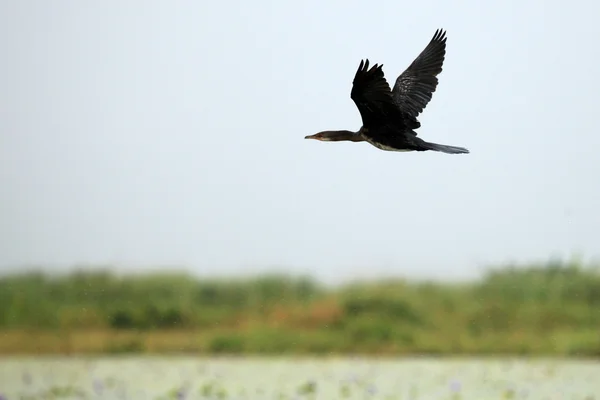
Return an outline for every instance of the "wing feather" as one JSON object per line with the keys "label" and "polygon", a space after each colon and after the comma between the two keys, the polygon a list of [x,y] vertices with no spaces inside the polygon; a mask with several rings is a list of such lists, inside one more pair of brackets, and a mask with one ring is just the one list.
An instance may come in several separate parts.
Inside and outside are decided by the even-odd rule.
{"label": "wing feather", "polygon": [[351,93],[351,98],[355,103],[361,115],[363,123],[365,126],[382,122],[388,118],[392,113],[397,112],[397,106],[395,105],[391,90],[382,70],[382,65],[375,64],[369,70],[369,59],[365,61],[361,60],[360,64],[354,78]]}
{"label": "wing feather", "polygon": [[394,101],[401,110],[415,119],[420,114],[430,101],[437,87],[438,83],[437,75],[442,72],[442,68],[445,56],[446,44],[445,31],[438,29],[427,46],[402,74],[396,80],[392,93]]}

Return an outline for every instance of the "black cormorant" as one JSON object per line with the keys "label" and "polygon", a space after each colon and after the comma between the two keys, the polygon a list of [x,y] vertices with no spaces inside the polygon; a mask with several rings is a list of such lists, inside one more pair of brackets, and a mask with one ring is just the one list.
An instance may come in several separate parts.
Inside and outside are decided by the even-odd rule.
{"label": "black cormorant", "polygon": [[418,137],[414,130],[421,126],[417,118],[431,99],[438,83],[437,75],[441,72],[445,55],[446,39],[444,30],[437,30],[427,46],[402,74],[398,77],[392,91],[386,81],[381,65],[376,64],[369,69],[369,60],[361,61],[353,81],[351,96],[361,115],[363,126],[356,132],[346,130],[332,131],[323,131],[304,138],[325,141],[351,141],[358,142],[365,141],[382,150],[393,151],[425,151],[430,150],[453,154],[470,153],[464,148],[427,142]]}

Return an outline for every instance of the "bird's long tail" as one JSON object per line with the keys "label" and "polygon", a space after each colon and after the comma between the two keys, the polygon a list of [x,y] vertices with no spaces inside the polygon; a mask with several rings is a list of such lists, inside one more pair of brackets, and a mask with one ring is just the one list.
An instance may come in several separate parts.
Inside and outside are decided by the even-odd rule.
{"label": "bird's long tail", "polygon": [[423,141],[421,144],[425,149],[430,150],[437,151],[449,154],[468,154],[469,150],[465,148],[461,147],[446,145],[427,142]]}

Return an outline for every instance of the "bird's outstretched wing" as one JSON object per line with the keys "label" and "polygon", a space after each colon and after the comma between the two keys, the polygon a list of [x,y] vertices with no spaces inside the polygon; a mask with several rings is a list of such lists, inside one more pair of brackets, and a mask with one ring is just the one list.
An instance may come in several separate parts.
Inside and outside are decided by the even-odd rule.
{"label": "bird's outstretched wing", "polygon": [[445,56],[446,42],[445,31],[441,30],[436,30],[435,34],[428,45],[402,74],[397,78],[392,92],[393,98],[398,107],[404,112],[415,118],[421,113],[431,99],[432,95],[435,91],[438,84],[438,80],[436,76],[441,72]]}
{"label": "bird's outstretched wing", "polygon": [[353,86],[351,92],[351,98],[355,103],[362,117],[363,125],[370,125],[379,122],[383,122],[392,112],[397,114],[397,107],[394,103],[390,87],[385,78],[382,69],[382,65],[375,64],[369,70],[369,62],[368,58],[365,62],[361,61],[353,81]]}

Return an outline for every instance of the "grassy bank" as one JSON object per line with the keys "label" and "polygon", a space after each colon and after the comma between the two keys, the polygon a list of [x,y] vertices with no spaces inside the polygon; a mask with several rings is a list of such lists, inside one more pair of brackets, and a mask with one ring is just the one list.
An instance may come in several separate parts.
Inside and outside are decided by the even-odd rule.
{"label": "grassy bank", "polygon": [[266,276],[243,280],[201,280],[187,275],[151,274],[121,277],[107,272],[78,272],[63,276],[53,276],[35,273],[8,276],[0,279],[0,354],[59,354],[145,352],[151,353],[180,352],[256,354],[291,353],[301,354],[350,353],[385,354],[512,354],[600,356],[600,274],[597,269],[573,264],[552,263],[547,265],[508,267],[492,270],[479,281],[461,284],[425,283],[405,281],[361,282],[334,288],[325,287],[310,279],[281,276]]}

